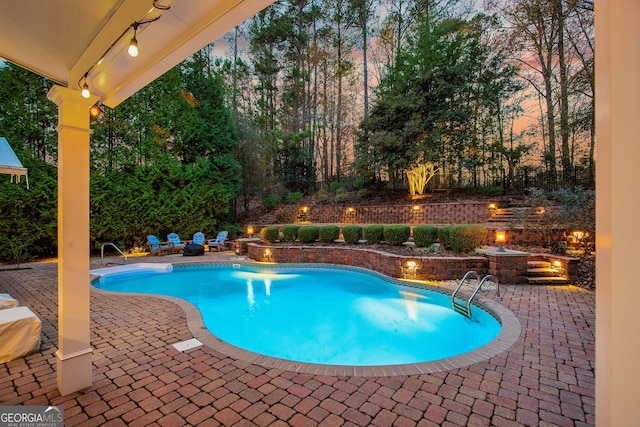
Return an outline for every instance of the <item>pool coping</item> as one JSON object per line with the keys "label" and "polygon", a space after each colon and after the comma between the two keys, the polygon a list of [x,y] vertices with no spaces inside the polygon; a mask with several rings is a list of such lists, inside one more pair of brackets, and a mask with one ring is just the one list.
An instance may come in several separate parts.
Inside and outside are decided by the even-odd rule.
{"label": "pool coping", "polygon": [[[116,292],[103,290],[93,286],[94,281],[99,280],[99,276],[91,279],[92,288],[97,292],[114,295],[131,295],[164,299],[180,306],[185,311],[187,326],[193,337],[212,350],[230,357],[267,368],[316,375],[366,377],[372,376],[379,377],[428,374],[466,367],[492,358],[507,350],[515,344],[521,335],[521,324],[513,313],[494,300],[476,294],[474,304],[488,311],[501,323],[502,327],[498,335],[490,342],[476,349],[460,355],[434,361],[403,364],[360,366],[320,364],[293,361],[260,354],[234,346],[218,338],[207,329],[198,308],[189,302],[179,298],[157,294]],[[426,285],[409,284],[368,269],[331,264],[267,264],[271,267],[305,266],[355,269],[375,275],[405,287],[424,288]],[[228,262],[196,262],[192,263],[181,263],[173,267],[203,266],[214,265],[218,266],[236,264]],[[435,285],[428,285],[431,290],[451,295],[451,290]],[[246,262],[242,265],[252,265],[265,266],[265,263],[253,262]]]}

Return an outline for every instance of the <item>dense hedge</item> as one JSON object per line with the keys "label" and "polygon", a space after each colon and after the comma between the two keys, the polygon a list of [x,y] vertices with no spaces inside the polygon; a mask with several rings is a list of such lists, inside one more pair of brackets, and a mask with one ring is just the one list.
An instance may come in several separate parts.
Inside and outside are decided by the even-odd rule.
{"label": "dense hedge", "polygon": [[301,227],[298,231],[298,240],[302,243],[311,243],[317,241],[319,237],[319,226],[315,226],[309,225],[311,226],[305,226]]}
{"label": "dense hedge", "polygon": [[486,244],[487,234],[488,232],[483,226],[472,224],[466,225],[457,225],[451,227],[450,236],[450,241],[451,247],[455,252],[466,253]]}
{"label": "dense hedge", "polygon": [[431,225],[422,225],[414,227],[413,232],[413,236],[416,247],[428,247],[437,242],[438,238],[438,227]]}
{"label": "dense hedge", "polygon": [[409,225],[398,224],[400,225],[388,225],[383,228],[383,236],[385,241],[391,245],[396,246],[400,246],[410,238],[411,231]]}
{"label": "dense hedge", "polygon": [[269,227],[265,227],[260,230],[260,235],[262,239],[268,242],[273,243],[279,240],[279,230],[277,226],[267,226]]}
{"label": "dense hedge", "polygon": [[319,230],[319,238],[322,242],[331,243],[338,239],[340,232],[340,228],[336,225],[322,225]]}
{"label": "dense hedge", "polygon": [[363,232],[363,236],[365,240],[369,243],[378,243],[383,240],[384,226],[382,225],[369,225],[364,228]]}
{"label": "dense hedge", "polygon": [[284,225],[283,228],[283,239],[287,242],[294,242],[297,240],[298,236],[298,231],[300,227],[300,226],[296,225],[292,225],[288,224],[290,225]]}
{"label": "dense hedge", "polygon": [[438,230],[438,240],[442,247],[446,249],[451,249],[451,243],[450,238],[451,230],[453,226],[443,226],[445,227],[440,227]]}
{"label": "dense hedge", "polygon": [[346,244],[352,244],[356,243],[363,238],[363,230],[361,226],[357,225],[347,225],[342,228],[343,239],[344,238]]}

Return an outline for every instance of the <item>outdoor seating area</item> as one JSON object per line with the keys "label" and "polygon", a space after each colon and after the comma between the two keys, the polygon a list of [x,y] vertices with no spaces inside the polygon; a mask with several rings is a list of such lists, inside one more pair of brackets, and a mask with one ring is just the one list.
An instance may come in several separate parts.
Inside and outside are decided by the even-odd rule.
{"label": "outdoor seating area", "polygon": [[166,241],[160,241],[158,237],[152,234],[147,236],[147,246],[149,251],[148,256],[157,256],[182,253],[186,255],[192,255],[194,251],[194,245],[207,246],[209,251],[213,251],[214,247],[219,252],[226,249],[226,245],[228,237],[228,231],[222,231],[217,234],[216,239],[206,240],[203,232],[196,232],[191,240],[182,240],[178,234],[173,232],[168,234]]}
{"label": "outdoor seating area", "polygon": [[[552,426],[562,425],[594,426],[595,296],[593,292],[570,286],[540,286],[501,284],[501,300],[490,290],[484,296],[497,301],[516,315],[523,328],[517,343],[502,354],[466,367],[416,375],[403,375],[401,366],[390,367],[386,376],[337,376],[330,366],[319,366],[316,374],[303,373],[282,369],[276,360],[270,367],[218,352],[205,345],[180,351],[175,345],[202,334],[196,308],[178,299],[153,296],[112,294],[91,289],[93,386],[61,397],[56,387],[55,375],[57,335],[57,262],[30,264],[30,270],[0,270],[0,289],[41,315],[42,323],[42,345],[39,351],[0,365],[0,401],[5,405],[64,405],[65,425],[280,425],[303,426],[330,425],[378,426],[403,425]],[[208,252],[197,262],[252,262],[234,252]],[[167,262],[163,257],[142,257],[131,262]],[[171,256],[172,263],[190,262],[189,258]],[[114,306],[124,315],[114,316]]]}

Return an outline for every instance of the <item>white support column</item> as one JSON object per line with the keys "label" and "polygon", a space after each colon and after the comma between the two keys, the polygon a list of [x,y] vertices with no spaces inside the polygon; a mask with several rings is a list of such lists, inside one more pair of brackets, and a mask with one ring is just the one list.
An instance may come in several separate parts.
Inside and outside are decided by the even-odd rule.
{"label": "white support column", "polygon": [[57,85],[52,87],[47,96],[58,106],[58,270],[58,321],[57,384],[61,395],[69,394],[92,385],[92,349],[90,345],[89,223],[89,181],[90,159],[89,152],[90,127],[89,108],[98,100],[95,96],[85,99],[78,90],[72,90]]}
{"label": "white support column", "polygon": [[597,132],[596,217],[596,426],[640,426],[638,387],[640,383],[640,341],[638,337],[638,319],[640,299],[637,247],[640,240],[640,225],[637,220],[640,209],[640,193],[636,183],[640,155],[639,132],[640,114],[640,85],[637,80],[640,67],[640,3],[636,0],[595,1],[596,37],[596,128]]}

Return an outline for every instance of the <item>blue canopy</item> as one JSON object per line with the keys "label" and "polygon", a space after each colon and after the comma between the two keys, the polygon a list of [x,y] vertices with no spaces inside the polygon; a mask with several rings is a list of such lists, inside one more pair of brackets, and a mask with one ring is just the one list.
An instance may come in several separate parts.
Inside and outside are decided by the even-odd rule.
{"label": "blue canopy", "polygon": [[11,147],[8,142],[4,137],[0,137],[0,173],[5,174],[11,174],[11,181],[13,182],[15,176],[15,183],[21,182],[20,181],[21,176],[24,176],[26,180],[27,188],[29,188],[27,171],[23,166]]}

